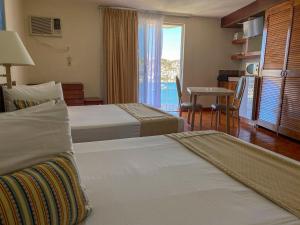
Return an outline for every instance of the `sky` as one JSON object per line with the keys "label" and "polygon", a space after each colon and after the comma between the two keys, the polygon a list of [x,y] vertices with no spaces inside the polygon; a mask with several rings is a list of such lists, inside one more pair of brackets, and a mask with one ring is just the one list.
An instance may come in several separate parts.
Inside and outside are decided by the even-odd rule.
{"label": "sky", "polygon": [[179,60],[181,55],[181,40],[182,36],[181,31],[182,33],[182,27],[180,26],[176,27],[168,28],[163,28],[163,42],[162,59],[175,60]]}

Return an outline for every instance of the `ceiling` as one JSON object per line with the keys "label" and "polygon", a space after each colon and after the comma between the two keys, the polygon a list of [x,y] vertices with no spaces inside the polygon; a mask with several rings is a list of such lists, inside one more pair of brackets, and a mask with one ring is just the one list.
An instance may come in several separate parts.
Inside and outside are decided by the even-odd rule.
{"label": "ceiling", "polygon": [[222,17],[227,15],[245,6],[254,1],[255,0],[88,0],[90,1],[97,2],[101,5],[110,6],[123,7],[127,7],[145,10],[149,10],[167,12],[172,13],[185,14],[197,16],[210,17]]}

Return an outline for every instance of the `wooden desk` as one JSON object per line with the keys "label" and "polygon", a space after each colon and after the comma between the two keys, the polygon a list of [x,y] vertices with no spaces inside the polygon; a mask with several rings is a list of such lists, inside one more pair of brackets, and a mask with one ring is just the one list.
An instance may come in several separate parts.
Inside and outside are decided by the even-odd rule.
{"label": "wooden desk", "polygon": [[[193,104],[193,106],[195,106],[197,102],[197,96],[225,96],[226,98],[226,131],[229,135],[230,133],[230,117],[229,113],[230,97],[234,95],[234,91],[228,89],[217,87],[188,87],[187,90],[190,96],[190,102],[194,103]],[[195,107],[193,107],[192,116],[191,128],[192,130],[194,129],[195,111]]]}

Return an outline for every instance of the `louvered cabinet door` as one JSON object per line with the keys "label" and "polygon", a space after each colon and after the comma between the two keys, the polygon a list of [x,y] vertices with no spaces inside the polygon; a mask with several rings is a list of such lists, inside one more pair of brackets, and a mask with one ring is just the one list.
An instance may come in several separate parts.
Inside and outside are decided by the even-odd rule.
{"label": "louvered cabinet door", "polygon": [[259,125],[274,131],[277,131],[279,119],[280,118],[281,106],[282,91],[283,85],[283,79],[285,79],[280,76],[280,73],[281,72],[277,71],[279,74],[278,76],[272,76],[273,74],[269,76],[266,75],[262,77],[260,95],[259,103],[260,102],[259,108],[258,121],[258,125]]}
{"label": "louvered cabinet door", "polygon": [[287,69],[290,71],[300,71],[300,4],[294,7],[293,17],[293,21],[292,25],[290,43],[288,56],[288,60]]}
{"label": "louvered cabinet door", "polygon": [[300,140],[300,74],[299,76],[295,76],[291,77],[287,76],[285,80],[285,84],[284,91],[282,106],[281,117],[279,131],[280,133],[297,139]]}
{"label": "louvered cabinet door", "polygon": [[289,48],[289,52],[287,64],[287,73],[286,77],[285,82],[282,106],[281,117],[279,131],[280,133],[296,139],[300,140],[300,6],[299,4],[294,7],[293,16],[293,21],[291,31],[291,35]]}
{"label": "louvered cabinet door", "polygon": [[262,77],[259,102],[258,125],[265,127],[274,131],[278,131],[278,127],[280,123],[281,108],[284,84],[284,77],[280,75],[286,69],[287,49],[289,38],[290,27],[292,20],[293,6],[290,1],[278,5],[267,10],[266,15],[266,21],[265,28],[266,40],[264,46],[264,54],[262,71],[261,75]]}
{"label": "louvered cabinet door", "polygon": [[292,14],[292,5],[288,2],[289,3],[284,3],[274,7],[268,10],[266,14],[266,24],[267,34],[265,47],[264,64],[263,69],[267,70],[272,69],[272,70],[277,69],[284,69],[285,62],[286,56],[286,49],[288,38],[288,34],[291,22]]}

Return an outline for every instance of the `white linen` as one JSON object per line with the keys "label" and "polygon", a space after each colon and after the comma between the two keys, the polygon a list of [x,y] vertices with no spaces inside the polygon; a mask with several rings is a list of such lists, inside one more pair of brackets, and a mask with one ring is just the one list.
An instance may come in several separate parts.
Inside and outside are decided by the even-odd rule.
{"label": "white linen", "polygon": [[48,83],[37,85],[28,86],[26,85],[15,86],[11,89],[6,88],[8,87],[3,87],[3,94],[5,107],[5,111],[9,112],[17,110],[14,104],[14,100],[44,101],[47,100],[54,100],[58,99],[63,100],[63,93],[61,83],[59,83],[55,84],[53,81]]}
{"label": "white linen", "polygon": [[127,138],[132,137],[136,137],[140,136],[140,122],[129,114],[115,105],[103,105],[99,106],[78,106],[68,107],[69,114],[70,118],[70,123],[72,134],[73,142],[76,143],[84,142],[105,140]]}
{"label": "white linen", "polygon": [[[119,107],[115,105],[99,105],[97,106],[74,106],[68,107],[70,122],[72,133],[73,142],[76,143],[96,141],[106,140],[127,138],[140,136],[140,122],[128,113]],[[178,132],[182,132],[184,129],[184,120],[178,117],[179,123]]]}
{"label": "white linen", "polygon": [[85,225],[280,225],[300,225],[300,220],[293,215],[236,181],[185,148],[177,142],[164,136],[137,138],[99,142],[75,144],[74,149],[82,181],[86,186],[93,210],[92,215],[85,221]]}
{"label": "white linen", "polygon": [[72,142],[68,116],[67,108],[64,102],[60,102],[56,104],[52,101],[40,105],[13,112],[0,114],[0,175],[6,174],[47,160],[55,154],[63,152],[72,152]]}

